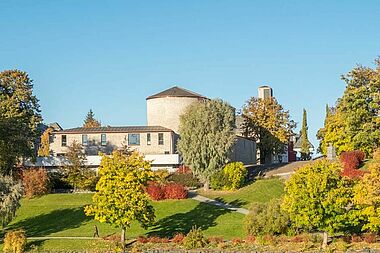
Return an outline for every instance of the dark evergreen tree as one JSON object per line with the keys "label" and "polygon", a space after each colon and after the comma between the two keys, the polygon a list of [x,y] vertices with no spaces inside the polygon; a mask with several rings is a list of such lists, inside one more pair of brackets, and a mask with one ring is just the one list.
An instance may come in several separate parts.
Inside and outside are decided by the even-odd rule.
{"label": "dark evergreen tree", "polygon": [[100,127],[101,125],[101,123],[97,120],[96,120],[94,116],[95,116],[95,115],[92,110],[91,108],[90,110],[87,114],[86,118],[84,122],[83,127],[88,128],[93,128]]}
{"label": "dark evergreen tree", "polygon": [[307,113],[305,109],[303,109],[303,119],[301,131],[300,135],[301,141],[301,159],[304,160],[308,160],[311,158],[310,153],[310,143],[308,139],[308,132],[307,117]]}

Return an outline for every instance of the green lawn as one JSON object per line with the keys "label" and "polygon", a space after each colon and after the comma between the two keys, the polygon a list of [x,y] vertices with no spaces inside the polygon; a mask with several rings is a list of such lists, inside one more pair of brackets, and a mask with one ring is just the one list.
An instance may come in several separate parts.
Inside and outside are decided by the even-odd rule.
{"label": "green lawn", "polygon": [[266,179],[258,180],[249,185],[242,188],[236,191],[214,191],[210,190],[206,192],[207,191],[199,190],[198,192],[199,194],[210,198],[219,200],[239,207],[243,207],[248,208],[254,202],[267,202],[274,198],[279,198],[283,193],[284,184],[282,180],[278,178],[270,178]]}
{"label": "green lawn", "polygon": [[[50,194],[39,198],[28,200],[22,200],[21,206],[14,221],[8,226],[8,230],[22,228],[26,231],[28,237],[61,236],[71,236],[83,237],[92,236],[95,223],[99,229],[100,236],[104,236],[119,233],[119,229],[114,228],[110,225],[93,221],[91,217],[86,217],[83,212],[83,207],[91,202],[91,198],[92,194]],[[227,239],[237,237],[241,237],[244,235],[242,226],[244,215],[206,204],[189,199],[185,200],[170,200],[153,202],[156,212],[156,225],[146,230],[142,229],[138,224],[134,224],[127,231],[127,239],[135,238],[141,235],[153,235],[170,237],[179,232],[186,233],[194,226],[201,227],[206,236],[222,236]],[[49,240],[34,242],[35,246],[39,249],[48,250],[78,250],[85,249],[94,243],[94,241],[84,240],[67,240],[49,239]]]}

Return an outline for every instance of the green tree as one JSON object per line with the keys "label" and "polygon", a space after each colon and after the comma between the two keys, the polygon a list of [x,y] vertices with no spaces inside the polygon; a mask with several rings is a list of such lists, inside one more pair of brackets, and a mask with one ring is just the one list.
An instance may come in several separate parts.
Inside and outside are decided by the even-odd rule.
{"label": "green tree", "polygon": [[50,156],[50,136],[53,131],[54,130],[50,127],[48,127],[41,136],[41,140],[39,149],[38,150],[38,156],[42,157],[46,157]]}
{"label": "green tree", "polygon": [[380,120],[379,116],[380,102],[380,57],[376,61],[376,67],[372,69],[368,67],[358,66],[342,77],[346,84],[346,88],[342,97],[338,100],[333,112],[327,115],[325,126],[318,136],[321,142],[321,146],[322,152],[326,153],[326,147],[331,143],[336,149],[338,154],[344,151],[361,150],[365,152],[367,157],[371,157],[374,151],[380,144]]}
{"label": "green tree", "polygon": [[76,190],[89,190],[93,189],[96,183],[96,178],[97,180],[96,173],[92,169],[85,166],[86,158],[82,145],[75,141],[68,147],[68,151],[65,155],[67,162],[63,168],[66,177],[66,181]]}
{"label": "green tree", "polygon": [[180,118],[180,129],[179,127],[180,138],[178,142],[178,150],[183,158],[185,164],[190,166],[195,176],[199,178],[204,185],[205,189],[209,189],[210,178],[213,174],[222,169],[224,165],[228,162],[228,157],[234,144],[235,140],[234,128],[235,124],[235,114],[233,108],[228,104],[221,100],[217,99],[207,101],[203,103],[195,103],[189,106],[185,112]]}
{"label": "green tree", "polygon": [[15,217],[16,211],[20,205],[20,200],[22,196],[22,186],[21,182],[15,181],[9,176],[0,176],[0,218],[3,231],[8,223]]}
{"label": "green tree", "polygon": [[151,171],[149,162],[144,160],[143,156],[134,151],[130,156],[125,156],[119,151],[114,151],[111,157],[103,155],[99,170],[100,179],[96,186],[96,192],[93,197],[94,204],[89,206],[85,207],[85,213],[89,216],[94,216],[95,220],[108,223],[122,229],[121,237],[121,241],[124,248],[125,234],[126,227],[128,229],[133,221],[137,221],[145,228],[153,223],[155,217],[154,210],[149,201],[149,197],[145,191],[144,188],[148,181],[154,178],[153,172]]}
{"label": "green tree", "polygon": [[324,232],[324,246],[327,242],[327,233],[343,232],[352,229],[360,224],[360,220],[355,209],[353,207],[352,196],[353,198],[352,181],[346,180],[340,175],[342,170],[339,163],[332,163],[326,160],[322,160],[307,165],[297,170],[285,184],[285,193],[282,205],[283,210],[288,213],[295,228],[310,231],[316,230]]}
{"label": "green tree", "polygon": [[368,230],[375,233],[378,233],[380,229],[380,191],[379,193],[380,185],[380,148],[374,153],[374,158],[369,165],[369,173],[365,173],[362,179],[355,185],[354,190],[355,193],[354,196],[355,203],[360,206],[361,213],[365,218],[365,223],[362,230]]}
{"label": "green tree", "polygon": [[101,123],[97,120],[96,120],[94,116],[95,116],[95,115],[92,110],[91,108],[90,111],[87,113],[86,118],[83,125],[84,128],[94,128],[101,127]]}
{"label": "green tree", "polygon": [[244,135],[253,139],[257,142],[257,146],[260,153],[260,163],[270,163],[272,154],[275,153],[280,153],[284,151],[285,144],[293,133],[293,130],[296,125],[290,118],[289,112],[284,110],[282,106],[277,101],[274,97],[264,99],[251,97],[243,107],[243,115],[244,121],[243,128]]}
{"label": "green tree", "polygon": [[0,73],[0,174],[11,174],[19,158],[34,156],[34,145],[36,140],[39,136],[38,126],[41,121],[41,117],[37,98],[33,94],[33,83],[26,72],[15,70],[7,70]]}
{"label": "green tree", "polygon": [[310,143],[308,137],[308,132],[307,117],[307,113],[305,109],[303,109],[303,121],[301,130],[300,134],[301,142],[301,159],[304,160],[310,160],[310,147],[311,149]]}

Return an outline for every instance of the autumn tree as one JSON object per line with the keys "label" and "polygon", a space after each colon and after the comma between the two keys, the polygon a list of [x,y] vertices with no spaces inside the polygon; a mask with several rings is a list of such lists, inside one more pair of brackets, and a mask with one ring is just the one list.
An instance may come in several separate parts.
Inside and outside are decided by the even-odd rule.
{"label": "autumn tree", "polygon": [[321,142],[321,151],[326,154],[326,147],[331,143],[336,149],[338,154],[344,151],[361,150],[365,152],[367,157],[371,157],[374,151],[380,144],[380,120],[379,116],[380,102],[380,57],[376,61],[376,68],[371,68],[362,66],[358,66],[342,77],[343,80],[346,84],[346,88],[342,97],[338,99],[333,111],[327,115],[326,121],[323,129],[321,129],[318,136]]}
{"label": "autumn tree", "polygon": [[53,128],[49,127],[48,127],[41,136],[41,140],[39,149],[38,150],[38,156],[42,157],[46,157],[50,156],[50,136],[53,131]]}
{"label": "autumn tree", "polygon": [[102,222],[108,223],[122,230],[121,237],[121,242],[124,249],[125,235],[126,228],[130,228],[132,221],[138,221],[144,229],[153,223],[155,217],[154,210],[149,201],[149,197],[144,189],[148,181],[154,178],[153,172],[151,171],[149,162],[144,160],[144,157],[135,151],[129,156],[124,155],[119,151],[114,151],[111,156],[103,155],[99,169],[100,178],[96,186],[96,192],[93,197],[93,205],[84,207],[86,215],[93,216],[95,220]]}
{"label": "autumn tree", "polygon": [[360,224],[360,220],[352,202],[353,193],[352,186],[352,181],[344,179],[341,175],[342,168],[339,163],[332,163],[326,160],[320,161],[308,164],[297,170],[285,184],[285,193],[282,205],[283,210],[288,213],[294,227],[308,231],[319,231],[324,232],[324,246],[326,245],[328,233],[344,232]]}
{"label": "autumn tree", "polygon": [[9,176],[0,176],[0,219],[3,231],[8,223],[15,217],[16,211],[20,205],[20,200],[22,196],[22,186],[20,182],[16,181]]}
{"label": "autumn tree", "polygon": [[39,135],[38,126],[42,119],[41,118],[39,106],[37,98],[33,94],[33,83],[26,72],[15,70],[7,70],[0,73],[0,174],[11,174],[19,158],[26,157],[30,157],[34,155],[34,148],[35,142]]}
{"label": "autumn tree", "polygon": [[95,116],[95,115],[92,110],[91,108],[90,111],[87,113],[86,118],[84,122],[83,127],[88,128],[92,128],[101,127],[101,123],[97,120],[96,120],[94,116]]}
{"label": "autumn tree", "polygon": [[373,159],[370,163],[368,167],[369,173],[365,173],[363,177],[354,188],[354,199],[356,204],[360,206],[361,210],[361,214],[365,217],[365,223],[362,230],[368,230],[377,234],[380,229],[380,190],[380,148],[374,154]]}
{"label": "autumn tree", "polygon": [[262,98],[251,97],[244,106],[242,116],[244,120],[243,127],[243,133],[244,135],[253,139],[257,142],[257,146],[260,153],[260,163],[267,163],[271,161],[271,155],[274,153],[280,153],[284,151],[285,144],[293,133],[293,129],[295,128],[295,123],[290,118],[289,112],[283,109],[282,105],[280,105],[274,97],[262,99]]}
{"label": "autumn tree", "polygon": [[303,109],[303,119],[302,126],[300,134],[301,142],[301,159],[304,160],[309,160],[310,158],[310,150],[311,146],[308,137],[308,132],[307,117],[307,113],[305,109]]}
{"label": "autumn tree", "polygon": [[81,144],[75,141],[68,147],[68,151],[65,155],[67,162],[63,168],[64,172],[66,176],[66,181],[76,190],[90,190],[95,187],[97,177],[96,176],[96,172],[84,165],[87,159],[84,152]]}
{"label": "autumn tree", "polygon": [[191,168],[195,176],[199,178],[204,185],[205,189],[209,188],[210,179],[213,174],[222,169],[224,165],[228,162],[228,157],[234,144],[235,140],[234,128],[235,124],[235,116],[234,109],[228,104],[222,100],[216,99],[190,105],[180,118],[180,129],[179,127],[180,138],[177,145],[179,152],[183,158],[185,164]]}

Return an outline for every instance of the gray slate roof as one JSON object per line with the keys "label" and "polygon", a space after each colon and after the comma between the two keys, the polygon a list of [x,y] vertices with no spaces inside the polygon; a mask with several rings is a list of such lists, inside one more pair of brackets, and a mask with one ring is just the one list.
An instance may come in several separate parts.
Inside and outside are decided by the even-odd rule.
{"label": "gray slate roof", "polygon": [[81,127],[73,128],[69,129],[65,129],[61,131],[57,131],[54,133],[68,134],[80,133],[78,134],[86,133],[132,133],[153,132],[172,132],[172,130],[161,126],[120,126],[114,127],[108,126],[106,127],[87,128]]}
{"label": "gray slate roof", "polygon": [[158,93],[151,96],[147,97],[147,101],[149,99],[157,98],[170,97],[188,97],[203,98],[207,98],[199,94],[185,89],[177,86],[175,86],[173,87]]}

